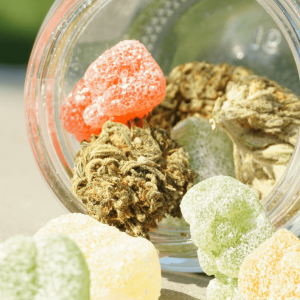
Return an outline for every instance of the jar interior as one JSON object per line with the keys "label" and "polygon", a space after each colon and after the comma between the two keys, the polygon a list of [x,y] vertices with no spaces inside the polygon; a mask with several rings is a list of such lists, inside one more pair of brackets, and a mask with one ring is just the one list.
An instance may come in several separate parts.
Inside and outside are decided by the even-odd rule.
{"label": "jar interior", "polygon": [[[149,1],[137,0],[114,0],[108,1],[98,9],[83,27],[78,38],[66,54],[67,60],[63,82],[63,87],[59,100],[62,104],[67,96],[73,89],[75,85],[83,76],[88,66],[105,51],[120,41],[126,39],[136,39],[143,43],[158,63],[166,76],[176,65],[194,61],[205,61],[215,64],[225,62],[232,65],[244,66],[254,71],[254,74],[264,76],[288,88],[296,94],[300,94],[299,78],[294,59],[289,46],[277,25],[269,14],[256,1],[250,0],[237,1],[185,0],[161,1],[163,0]],[[65,152],[70,171],[73,166],[73,159],[79,148],[79,144],[72,136],[65,132],[64,136],[67,146]],[[64,131],[58,118],[56,125],[59,131]]]}
{"label": "jar interior", "polygon": [[[166,76],[177,65],[194,61],[205,61],[215,64],[225,62],[232,65],[243,66],[253,70],[255,74],[267,77],[290,89],[294,93],[300,95],[300,90],[298,72],[291,50],[281,31],[273,19],[258,2],[251,0],[230,0],[226,1],[216,0],[155,0],[151,1],[139,0],[116,0],[98,1],[93,2],[93,12],[76,25],[74,30],[59,57],[59,66],[56,71],[53,95],[53,116],[58,143],[61,150],[58,154],[56,145],[52,145],[53,152],[48,154],[60,162],[54,167],[67,189],[71,191],[71,171],[74,165],[74,158],[80,147],[79,142],[63,129],[59,116],[59,108],[76,84],[83,76],[89,65],[106,50],[125,39],[136,39],[143,43],[158,63]],[[184,227],[175,229],[167,226],[163,226],[158,230],[154,231],[151,236],[152,240],[161,244],[160,252],[165,255],[172,253],[176,256],[191,257],[195,256],[195,248],[190,241],[189,229]],[[172,249],[165,245],[173,239],[177,240]],[[68,193],[69,201],[79,203],[80,201]],[[178,236],[183,233],[186,238],[178,240]],[[177,243],[181,245],[176,248]]]}

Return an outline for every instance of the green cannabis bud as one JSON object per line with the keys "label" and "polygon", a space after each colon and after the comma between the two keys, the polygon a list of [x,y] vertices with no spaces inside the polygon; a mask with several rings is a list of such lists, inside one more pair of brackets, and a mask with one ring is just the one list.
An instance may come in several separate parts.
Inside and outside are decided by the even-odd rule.
{"label": "green cannabis bud", "polygon": [[226,88],[229,81],[237,82],[241,77],[251,75],[252,71],[240,66],[239,67],[231,66],[225,63],[215,65],[205,62],[198,62],[193,62],[180,65],[174,68],[166,79],[167,80],[166,95],[163,101],[153,109],[152,114],[149,119],[151,123],[159,125],[162,128],[170,130],[180,121],[190,116],[201,116],[208,119],[212,118],[212,113],[216,100],[225,94]]}
{"label": "green cannabis bud", "polygon": [[300,98],[287,89],[281,86],[276,82],[266,78],[252,75],[247,77],[240,78],[238,82],[229,82],[224,96],[219,98],[216,102],[213,113],[213,118],[212,122],[225,130],[232,140],[234,145],[234,158],[236,178],[250,187],[254,190],[260,199],[263,199],[272,189],[282,176],[294,150],[299,132],[300,120]]}
{"label": "green cannabis bud", "polygon": [[90,142],[81,142],[81,149],[76,155],[72,181],[72,191],[82,202],[85,206],[88,214],[100,222],[117,227],[121,230],[130,232],[134,236],[141,236],[149,239],[149,231],[157,227],[157,223],[168,214],[174,217],[182,217],[179,205],[187,190],[192,187],[196,175],[194,171],[189,169],[189,156],[183,147],[169,137],[166,131],[156,126],[151,128],[145,120],[142,129],[132,123],[130,128],[125,125],[109,121],[105,123],[99,136],[92,136]]}

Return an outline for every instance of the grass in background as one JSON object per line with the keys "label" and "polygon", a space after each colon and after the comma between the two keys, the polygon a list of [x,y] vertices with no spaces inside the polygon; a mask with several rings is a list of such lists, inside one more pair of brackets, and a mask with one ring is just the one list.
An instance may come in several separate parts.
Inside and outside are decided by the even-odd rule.
{"label": "grass in background", "polygon": [[40,27],[44,19],[54,0],[0,0],[0,64],[27,64],[34,41]]}

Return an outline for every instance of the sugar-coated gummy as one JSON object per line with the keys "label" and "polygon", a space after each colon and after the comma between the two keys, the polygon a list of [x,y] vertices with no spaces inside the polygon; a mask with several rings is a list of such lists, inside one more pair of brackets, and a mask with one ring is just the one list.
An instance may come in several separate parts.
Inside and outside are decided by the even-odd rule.
{"label": "sugar-coated gummy", "polygon": [[[239,270],[244,258],[255,249],[263,242],[273,234],[274,228],[267,216],[265,214],[262,206],[259,200],[252,190],[237,180],[227,176],[217,176],[205,180],[199,183],[190,189],[183,198],[181,205],[181,210],[184,218],[189,223],[192,239],[195,245],[199,248],[198,253],[199,262],[203,270],[209,275],[215,275],[219,281],[214,284],[208,286],[208,299],[213,300],[214,290],[219,285],[218,282],[231,285],[229,278],[234,279],[238,278]],[[228,290],[227,286],[224,290]]]}
{"label": "sugar-coated gummy", "polygon": [[24,236],[16,236],[9,239],[0,245],[0,299],[11,300],[90,300],[90,292],[89,271],[87,265],[83,256],[77,245],[69,237],[58,234],[52,234],[44,237],[36,243],[32,238]]}
{"label": "sugar-coated gummy", "polygon": [[84,76],[78,83],[61,108],[60,116],[64,127],[67,131],[75,135],[78,140],[88,139],[92,133],[98,134],[103,124],[109,120],[126,124],[129,120],[137,117],[141,118],[151,112],[154,106],[158,105],[164,98],[166,90],[166,81],[162,71],[145,47],[140,42],[133,40],[124,40],[105,52],[89,66]]}
{"label": "sugar-coated gummy", "polygon": [[65,130],[74,135],[78,141],[87,140],[91,137],[92,134],[98,135],[100,132],[100,130],[87,125],[84,121],[83,114],[85,107],[77,104],[74,100],[74,91],[73,94],[69,94],[66,101],[62,106],[60,112],[60,117]]}
{"label": "sugar-coated gummy", "polygon": [[37,257],[36,261],[37,265],[37,284],[43,288],[40,288],[35,296],[34,300],[68,300],[72,299],[81,300],[90,299],[90,287],[89,272],[87,264],[83,255],[76,244],[68,237],[60,234],[51,234],[42,238],[36,242],[37,252]]}
{"label": "sugar-coated gummy", "polygon": [[265,215],[264,211],[257,197],[251,189],[237,180],[227,176],[216,176],[203,181],[199,183],[190,189],[183,198],[181,205],[181,211],[186,221],[190,224],[190,228],[193,241],[199,248],[198,254],[203,266],[207,263],[203,270],[211,276],[217,270],[223,274],[233,278],[237,277],[241,263],[246,256],[266,239],[271,236],[274,230],[273,226],[270,221]]}
{"label": "sugar-coated gummy", "polygon": [[5,242],[0,244],[0,299],[13,300],[33,300],[37,290],[37,287],[35,283],[36,279],[36,260],[37,250],[34,241],[29,237],[19,235],[9,238]]}
{"label": "sugar-coated gummy", "polygon": [[282,229],[278,231],[270,238],[263,243],[246,258],[241,267],[238,283],[240,291],[245,300],[293,300],[300,299],[300,241],[296,236],[286,229]]}
{"label": "sugar-coated gummy", "polygon": [[67,214],[51,221],[34,236],[35,239],[39,239],[46,234],[53,232],[58,232],[66,234],[75,241],[83,253],[89,266],[91,274],[91,300],[104,299],[101,295],[106,294],[108,299],[117,299],[118,295],[127,300],[154,300],[159,298],[161,286],[161,271],[157,252],[152,243],[143,238],[133,238],[113,227],[100,223],[89,216],[81,214]]}
{"label": "sugar-coated gummy", "polygon": [[235,177],[233,155],[233,145],[231,140],[225,132],[221,128],[217,128],[216,131],[212,130],[211,125],[208,120],[202,117],[189,117],[181,121],[172,129],[171,134],[172,138],[176,140],[183,145],[189,154],[190,158],[190,168],[196,171],[198,175],[195,181],[195,184],[213,176],[224,175]]}
{"label": "sugar-coated gummy", "polygon": [[[231,140],[225,132],[219,127],[216,131],[212,130],[211,126],[208,120],[200,116],[198,117],[189,117],[179,122],[171,131],[171,137],[176,140],[181,144],[182,144],[189,155],[189,167],[194,170],[195,170],[198,176],[195,180],[195,184],[208,178],[219,175],[227,175],[235,178],[233,155],[233,145]],[[170,217],[164,218],[160,223],[171,226],[189,226],[183,218],[181,219]]]}
{"label": "sugar-coated gummy", "polygon": [[281,261],[277,264],[276,271],[270,290],[270,300],[275,300],[300,299],[300,249],[299,251],[286,253],[282,258]]}
{"label": "sugar-coated gummy", "polygon": [[244,300],[240,294],[238,290],[238,286],[236,281],[236,283],[225,283],[216,278],[209,282],[209,284],[207,288],[207,298],[211,300]]}

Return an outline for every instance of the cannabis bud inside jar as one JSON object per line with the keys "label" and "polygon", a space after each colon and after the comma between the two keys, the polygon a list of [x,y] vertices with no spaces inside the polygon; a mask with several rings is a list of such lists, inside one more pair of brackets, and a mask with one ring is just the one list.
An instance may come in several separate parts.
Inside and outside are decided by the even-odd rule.
{"label": "cannabis bud inside jar", "polygon": [[145,120],[142,128],[132,125],[130,129],[125,125],[109,121],[104,124],[100,135],[92,137],[90,143],[84,141],[81,145],[81,150],[76,154],[72,190],[77,197],[81,199],[87,210],[88,214],[103,223],[115,226],[122,230],[126,230],[135,236],[149,237],[148,233],[150,229],[158,227],[156,223],[168,214],[174,217],[181,217],[180,203],[187,190],[192,186],[196,176],[194,171],[189,169],[189,156],[182,146],[170,138],[166,132],[158,127],[150,127]]}
{"label": "cannabis bud inside jar", "polygon": [[[260,199],[264,198],[280,180],[291,157],[295,147],[299,131],[300,121],[300,98],[286,88],[281,86],[276,82],[263,77],[252,75],[252,71],[240,66],[236,67],[223,63],[215,65],[204,62],[195,62],[179,65],[173,69],[167,79],[166,95],[163,101],[153,109],[149,122],[172,130],[173,137],[180,141],[186,149],[190,149],[190,167],[200,175],[198,179],[203,180],[216,175],[228,175],[233,176],[231,171],[220,173],[213,158],[209,158],[212,154],[220,160],[223,155],[223,162],[219,163],[224,166],[234,159],[235,177],[252,188]],[[205,146],[204,152],[200,150],[212,140],[212,135],[205,125],[196,130],[196,124],[193,129],[190,124],[205,123],[203,118],[209,119],[213,129],[220,133],[222,128],[232,141],[233,146],[230,160],[225,158],[223,149],[230,148],[229,142],[227,147],[221,146],[221,140],[210,147]],[[203,155],[210,150],[209,155]],[[206,168],[209,172],[203,172]]]}

